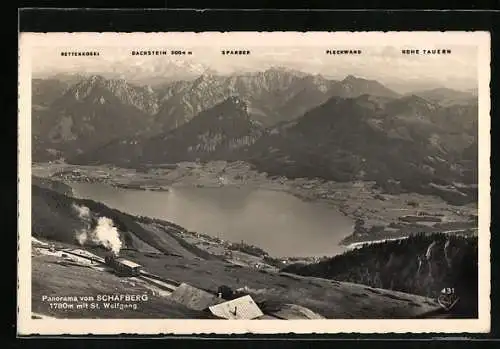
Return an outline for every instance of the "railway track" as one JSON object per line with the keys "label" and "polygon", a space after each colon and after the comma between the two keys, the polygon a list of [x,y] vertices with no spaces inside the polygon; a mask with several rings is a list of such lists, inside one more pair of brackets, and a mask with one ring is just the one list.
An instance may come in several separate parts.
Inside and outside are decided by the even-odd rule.
{"label": "railway track", "polygon": [[145,271],[141,271],[140,274],[145,277],[156,280],[172,285],[176,287],[180,286],[181,283],[171,279],[162,277],[159,276]]}
{"label": "railway track", "polygon": [[170,293],[175,291],[178,287],[158,280],[156,280],[150,277],[142,275],[135,277],[141,280],[145,281],[152,285]]}
{"label": "railway track", "polygon": [[[140,275],[136,277],[166,291],[173,292],[181,283],[171,279],[162,277],[148,272],[141,269]],[[56,251],[92,261],[92,262],[108,267],[103,258],[96,256],[94,257],[79,253],[73,250],[68,248],[62,249],[55,249]],[[48,246],[35,246],[35,247],[48,250],[52,249]]]}
{"label": "railway track", "polygon": [[75,252],[71,250],[60,250],[61,252],[73,255],[78,257],[81,258],[87,259],[91,261],[105,265],[105,262],[103,258],[97,257],[92,257],[85,255],[80,254]]}

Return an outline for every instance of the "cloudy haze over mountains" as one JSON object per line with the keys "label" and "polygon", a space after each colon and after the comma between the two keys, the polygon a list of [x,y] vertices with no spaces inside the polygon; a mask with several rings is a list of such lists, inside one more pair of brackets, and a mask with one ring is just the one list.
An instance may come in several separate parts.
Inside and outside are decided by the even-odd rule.
{"label": "cloudy haze over mountains", "polygon": [[[400,48],[390,47],[377,47],[355,48],[363,50],[361,55],[325,55],[325,47],[311,47],[306,50],[302,48],[284,48],[254,47],[250,56],[225,56],[220,54],[220,50],[208,47],[194,47],[192,56],[131,56],[131,49],[99,48],[100,57],[61,57],[54,48],[40,49],[40,55],[50,57],[50,59],[34,60],[32,64],[33,78],[45,78],[59,73],[72,74],[97,74],[112,78],[123,78],[130,82],[142,84],[157,84],[176,80],[193,79],[202,74],[223,75],[253,73],[275,67],[281,67],[314,75],[318,74],[326,78],[339,80],[350,74],[368,79],[374,79],[404,94],[412,90],[427,89],[433,87],[444,87],[462,90],[477,88],[477,54],[475,48],[462,46],[451,47],[453,54],[447,55],[402,55]],[[150,48],[164,50],[161,46]]]}

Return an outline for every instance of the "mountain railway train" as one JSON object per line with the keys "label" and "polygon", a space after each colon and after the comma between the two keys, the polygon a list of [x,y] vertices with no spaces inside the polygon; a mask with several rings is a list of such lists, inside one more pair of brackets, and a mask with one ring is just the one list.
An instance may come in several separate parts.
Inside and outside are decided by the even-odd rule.
{"label": "mountain railway train", "polygon": [[142,270],[142,266],[132,261],[123,258],[112,256],[114,255],[109,255],[105,257],[105,264],[111,267],[115,272],[119,276],[139,276]]}

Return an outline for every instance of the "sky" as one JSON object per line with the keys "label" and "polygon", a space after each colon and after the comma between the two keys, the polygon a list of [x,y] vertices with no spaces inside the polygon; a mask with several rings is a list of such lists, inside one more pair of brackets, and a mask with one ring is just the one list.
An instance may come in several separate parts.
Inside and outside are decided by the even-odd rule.
{"label": "sky", "polygon": [[[477,50],[475,46],[448,45],[444,47],[450,49],[453,53],[445,55],[405,55],[400,52],[404,48],[428,48],[443,47],[443,45],[412,46],[380,45],[328,45],[319,43],[306,46],[274,46],[254,44],[242,47],[251,51],[250,55],[233,56],[221,55],[220,50],[226,48],[240,48],[236,45],[186,45],[182,49],[191,51],[193,55],[177,56],[170,55],[152,56],[134,56],[129,53],[133,50],[162,49],[171,50],[165,46],[149,45],[145,44],[141,47],[129,45],[125,41],[122,46],[105,47],[87,46],[76,50],[98,50],[101,54],[97,57],[61,57],[60,51],[75,51],[74,46],[42,47],[33,47],[32,72],[33,77],[44,77],[60,73],[105,74],[121,77],[132,80],[164,79],[175,80],[197,76],[208,71],[222,75],[250,72],[262,71],[272,67],[282,67],[301,71],[312,74],[320,74],[328,78],[341,79],[348,75],[377,80],[397,88],[402,88],[406,85],[417,86],[440,86],[465,90],[477,87],[478,66],[477,61]],[[326,49],[355,49],[363,51],[361,55],[325,55]]]}

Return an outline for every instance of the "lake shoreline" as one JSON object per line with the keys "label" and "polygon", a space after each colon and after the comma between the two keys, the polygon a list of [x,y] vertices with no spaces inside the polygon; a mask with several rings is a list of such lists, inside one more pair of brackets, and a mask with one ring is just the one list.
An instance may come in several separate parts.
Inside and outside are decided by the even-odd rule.
{"label": "lake shoreline", "polygon": [[[477,228],[477,223],[471,219],[477,212],[477,205],[453,206],[436,197],[411,193],[392,195],[379,191],[373,182],[340,183],[318,179],[270,177],[265,173],[260,173],[251,168],[249,164],[242,162],[228,163],[224,161],[216,161],[205,164],[181,163],[164,168],[152,167],[141,171],[103,166],[82,166],[62,164],[56,165],[38,164],[38,173],[45,171],[47,175],[63,181],[71,180],[77,182],[96,182],[133,190],[168,191],[172,188],[181,187],[214,188],[243,186],[288,193],[306,202],[324,203],[355,222],[352,233],[346,235],[340,243],[341,247],[354,243],[403,237],[420,232],[433,232]],[[445,218],[433,226],[418,221],[418,215],[423,211]],[[409,222],[401,220],[413,216],[417,217],[415,221]]]}
{"label": "lake shoreline", "polygon": [[135,216],[144,216],[175,223],[189,231],[201,233],[237,244],[243,241],[249,246],[260,247],[273,256],[286,257],[291,256],[320,257],[344,253],[344,248],[338,243],[351,232],[352,222],[330,206],[317,202],[306,202],[286,192],[253,186],[238,187],[231,185],[218,188],[208,187],[199,188],[188,185],[174,185],[169,192],[151,192],[118,188],[102,183],[67,183],[74,188],[74,197],[95,200],[103,203],[108,206]]}

